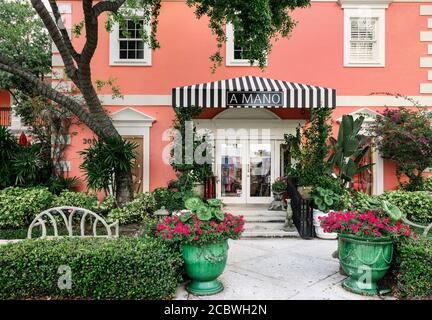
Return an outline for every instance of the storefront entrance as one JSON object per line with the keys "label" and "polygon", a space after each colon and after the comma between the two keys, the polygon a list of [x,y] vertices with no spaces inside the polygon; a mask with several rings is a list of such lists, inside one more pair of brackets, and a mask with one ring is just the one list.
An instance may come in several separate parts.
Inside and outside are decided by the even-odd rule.
{"label": "storefront entrance", "polygon": [[233,143],[222,141],[218,141],[216,148],[216,163],[218,182],[218,192],[221,199],[226,203],[266,203],[270,202],[272,197],[271,190],[271,184],[275,179],[275,162],[274,149],[275,141],[271,141],[247,140],[245,139],[237,143]]}

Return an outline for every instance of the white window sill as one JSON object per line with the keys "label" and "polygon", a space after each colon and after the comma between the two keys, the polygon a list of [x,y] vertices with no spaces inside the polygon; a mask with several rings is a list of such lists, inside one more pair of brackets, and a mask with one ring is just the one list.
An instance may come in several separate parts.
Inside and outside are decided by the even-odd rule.
{"label": "white window sill", "polygon": [[114,61],[110,61],[110,66],[150,66],[152,65],[151,62],[143,60],[116,60]]}
{"label": "white window sill", "polygon": [[[257,61],[252,64],[251,64],[249,60],[243,59],[237,59],[239,60],[234,60],[228,61],[226,62],[226,66],[237,66],[254,67],[258,67],[259,65]],[[265,66],[269,65],[268,64],[266,60]]]}
{"label": "white window sill", "polygon": [[385,67],[385,63],[379,62],[374,63],[372,62],[367,63],[363,62],[357,62],[359,63],[354,62],[350,62],[348,63],[344,63],[344,67],[361,67],[365,68],[370,67],[377,68],[381,68]]}

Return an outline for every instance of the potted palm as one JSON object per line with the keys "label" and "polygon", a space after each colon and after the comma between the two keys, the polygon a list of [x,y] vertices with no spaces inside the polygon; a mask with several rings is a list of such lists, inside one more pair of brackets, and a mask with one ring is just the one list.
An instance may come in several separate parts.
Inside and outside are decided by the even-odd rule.
{"label": "potted palm", "polygon": [[344,212],[330,212],[328,216],[320,220],[325,233],[337,233],[339,238],[338,249],[339,260],[343,270],[349,276],[343,283],[343,287],[347,290],[356,293],[367,295],[375,295],[378,293],[377,288],[377,281],[384,277],[390,266],[393,256],[393,240],[397,237],[416,237],[408,225],[405,225],[401,220],[396,221],[385,215],[382,210],[368,210],[365,212],[358,211]]}
{"label": "potted palm", "polygon": [[244,229],[244,223],[243,216],[236,216],[222,211],[223,203],[218,199],[208,199],[205,203],[200,197],[191,197],[185,201],[185,206],[187,210],[183,210],[173,216],[165,218],[162,222],[157,225],[153,234],[158,238],[168,241],[178,243],[185,263],[186,272],[191,280],[186,287],[188,292],[198,295],[208,295],[215,294],[223,290],[223,284],[217,279],[222,273],[226,264],[228,252],[228,239],[239,239]]}

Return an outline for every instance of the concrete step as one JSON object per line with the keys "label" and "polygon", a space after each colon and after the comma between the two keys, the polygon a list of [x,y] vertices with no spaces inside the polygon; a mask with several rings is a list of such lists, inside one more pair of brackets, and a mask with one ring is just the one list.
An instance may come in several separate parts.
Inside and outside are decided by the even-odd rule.
{"label": "concrete step", "polygon": [[268,223],[273,222],[284,222],[285,220],[285,216],[281,215],[246,215],[244,219],[245,219],[246,223],[259,222],[265,223],[268,222]]}
{"label": "concrete step", "polygon": [[259,231],[263,230],[278,231],[283,229],[284,225],[284,223],[282,222],[274,222],[270,223],[262,222],[249,222],[249,224],[246,220],[245,229],[246,230],[254,230]]}
{"label": "concrete step", "polygon": [[248,238],[246,239],[257,238],[298,238],[300,237],[297,231],[293,231],[287,232],[282,230],[266,231],[251,231],[245,230],[242,236],[242,238]]}

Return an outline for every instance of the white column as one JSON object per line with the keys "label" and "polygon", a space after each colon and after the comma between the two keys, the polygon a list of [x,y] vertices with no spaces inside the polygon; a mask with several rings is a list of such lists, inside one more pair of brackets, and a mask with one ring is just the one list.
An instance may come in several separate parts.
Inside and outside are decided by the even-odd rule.
{"label": "white column", "polygon": [[143,189],[144,193],[149,191],[150,171],[150,127],[148,126],[144,128],[143,143]]}

